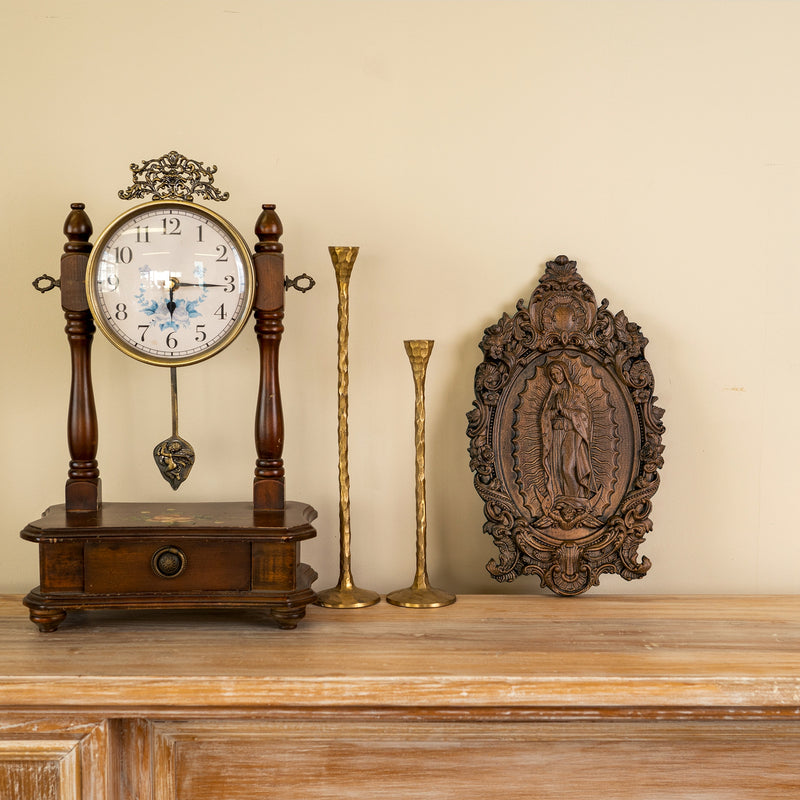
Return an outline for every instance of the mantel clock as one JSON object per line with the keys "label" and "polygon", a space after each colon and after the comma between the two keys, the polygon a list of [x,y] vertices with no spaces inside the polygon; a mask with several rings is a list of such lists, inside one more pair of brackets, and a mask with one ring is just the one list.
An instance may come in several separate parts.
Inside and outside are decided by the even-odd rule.
{"label": "mantel clock", "polygon": [[[256,222],[254,254],[233,226],[217,213],[194,202],[194,198],[223,201],[229,197],[213,185],[216,168],[174,152],[133,165],[134,184],[118,193],[122,199],[152,198],[115,218],[91,245],[92,226],[83,204],[73,203],[64,227],[66,242],[59,280],[43,274],[33,285],[42,292],[59,287],[71,357],[71,384],[68,417],[69,466],[64,503],[52,507],[22,530],[21,537],[39,545],[40,584],[23,599],[32,620],[42,631],[54,631],[70,611],[101,608],[146,609],[253,608],[269,611],[280,627],[294,628],[316,596],[311,587],[317,573],[300,560],[300,542],[315,536],[313,507],[284,499],[283,424],[278,369],[285,289],[309,290],[314,282],[307,274],[291,280],[284,276],[282,226],[274,205],[264,205]],[[152,455],[161,474],[176,491],[188,476],[195,459],[193,447],[178,434],[177,369],[216,356],[238,336],[253,313],[259,349],[259,386],[255,418],[256,462],[252,502],[150,503],[103,503],[97,456],[98,429],[91,372],[91,344],[97,327],[120,352],[147,364],[170,369],[173,435],[155,445]]]}

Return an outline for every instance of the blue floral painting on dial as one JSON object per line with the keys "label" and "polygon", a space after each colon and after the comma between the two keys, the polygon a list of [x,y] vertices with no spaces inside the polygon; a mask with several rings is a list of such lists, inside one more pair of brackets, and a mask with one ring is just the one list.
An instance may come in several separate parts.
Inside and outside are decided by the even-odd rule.
{"label": "blue floral painting on dial", "polygon": [[[151,324],[156,325],[162,331],[170,329],[175,331],[189,327],[192,319],[203,316],[198,307],[207,297],[208,289],[203,283],[205,269],[200,265],[193,272],[194,282],[191,289],[201,288],[200,295],[190,300],[180,296],[183,286],[179,279],[171,276],[155,281],[149,267],[145,266],[140,269],[141,276],[139,292],[134,296],[142,311],[151,318]],[[170,293],[170,282],[172,282],[172,292]]]}

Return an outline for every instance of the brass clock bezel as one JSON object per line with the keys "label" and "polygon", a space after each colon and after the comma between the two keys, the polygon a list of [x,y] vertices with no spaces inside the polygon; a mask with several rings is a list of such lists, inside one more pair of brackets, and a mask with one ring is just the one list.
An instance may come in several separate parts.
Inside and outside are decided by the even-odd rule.
{"label": "brass clock bezel", "polygon": [[[138,361],[154,366],[175,367],[198,363],[216,355],[232,343],[243,329],[252,311],[256,288],[255,270],[249,246],[234,226],[223,217],[210,209],[192,202],[172,199],[146,202],[128,210],[116,217],[102,232],[93,246],[87,265],[85,282],[86,294],[91,313],[97,327],[112,344],[123,353]],[[118,230],[132,219],[145,212],[176,207],[205,217],[224,229],[241,255],[245,274],[245,298],[238,318],[225,337],[202,352],[178,358],[156,357],[138,351],[121,339],[114,328],[108,324],[99,306],[96,291],[96,275],[105,245]]]}

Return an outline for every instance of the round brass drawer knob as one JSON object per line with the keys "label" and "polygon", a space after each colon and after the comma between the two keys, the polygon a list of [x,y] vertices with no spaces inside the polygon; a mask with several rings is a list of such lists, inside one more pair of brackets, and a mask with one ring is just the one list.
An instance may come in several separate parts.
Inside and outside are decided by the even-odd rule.
{"label": "round brass drawer knob", "polygon": [[151,565],[154,573],[158,576],[164,578],[175,578],[184,571],[187,561],[185,553],[177,547],[171,546],[161,548],[154,553],[151,560]]}

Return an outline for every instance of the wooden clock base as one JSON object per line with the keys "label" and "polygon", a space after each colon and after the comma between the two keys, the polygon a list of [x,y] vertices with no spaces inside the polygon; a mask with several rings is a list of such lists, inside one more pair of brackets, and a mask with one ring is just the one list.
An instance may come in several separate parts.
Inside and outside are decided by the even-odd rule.
{"label": "wooden clock base", "polygon": [[40,585],[23,599],[32,620],[43,632],[55,631],[69,611],[97,609],[262,609],[269,612],[281,628],[295,628],[304,615],[306,606],[316,598],[311,586],[317,575],[311,567],[300,562],[300,543],[317,535],[311,523],[317,514],[311,506],[291,501],[281,510],[254,511],[251,503],[107,503],[97,512],[67,512],[64,505],[54,506],[20,532],[23,539],[39,543]]}

